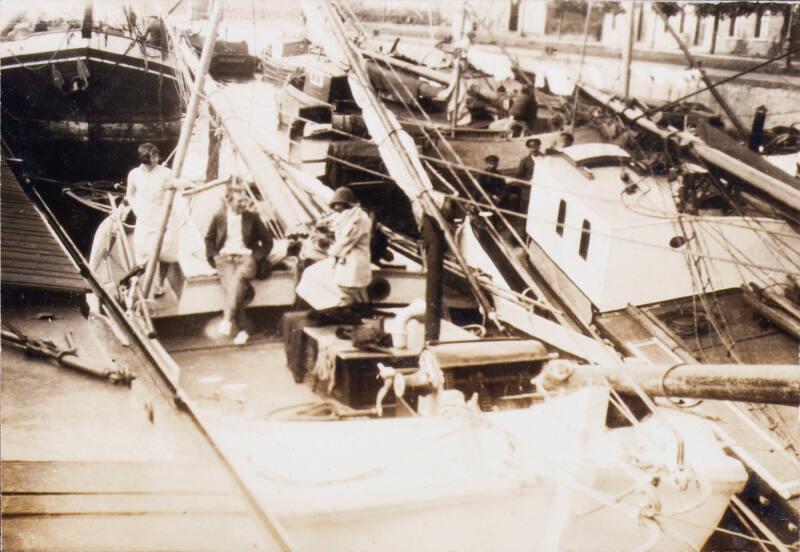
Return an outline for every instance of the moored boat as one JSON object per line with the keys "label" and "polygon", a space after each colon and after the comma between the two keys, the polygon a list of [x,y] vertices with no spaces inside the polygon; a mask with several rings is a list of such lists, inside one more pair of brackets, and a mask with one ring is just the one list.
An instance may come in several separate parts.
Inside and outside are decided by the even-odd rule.
{"label": "moored boat", "polygon": [[[697,548],[707,539],[745,476],[740,464],[728,456],[711,435],[707,421],[682,413],[657,412],[648,421],[631,421],[623,427],[605,425],[610,402],[608,389],[589,389],[506,412],[482,413],[478,405],[497,406],[515,384],[529,390],[529,378],[552,356],[546,346],[532,340],[479,341],[454,324],[443,322],[440,337],[447,342],[423,348],[421,325],[410,312],[393,311],[395,319],[411,320],[394,333],[407,332],[405,346],[393,341],[389,351],[353,350],[353,343],[330,328],[302,328],[307,345],[301,364],[314,368],[332,358],[336,380],[331,387],[317,386],[323,397],[289,380],[282,344],[264,338],[233,349],[206,331],[208,319],[192,326],[190,317],[219,308],[210,301],[192,303],[203,311],[167,313],[150,328],[147,314],[155,303],[137,297],[136,282],[129,279],[113,290],[130,299],[129,317],[195,416],[205,421],[205,427],[265,511],[283,527],[293,549],[406,549],[409,530],[418,532],[418,549],[574,549],[607,541],[610,548],[639,545],[664,550]],[[329,191],[257,149],[240,134],[245,123],[225,108],[220,90],[205,90],[248,168],[257,192],[271,210],[262,214],[274,232],[293,217],[313,219]],[[476,386],[493,389],[488,397],[465,400],[464,392]],[[389,388],[395,393],[394,404],[383,407],[382,401]],[[219,287],[210,266],[206,285]],[[187,252],[197,266],[205,265],[190,247]],[[325,389],[343,392],[333,402]],[[284,302],[280,289],[271,295]]]}
{"label": "moored boat", "polygon": [[120,177],[136,162],[136,148],[143,142],[155,143],[167,155],[177,144],[183,110],[180,88],[167,50],[153,44],[155,39],[144,35],[132,19],[125,20],[122,8],[105,21],[95,18],[90,8],[83,14],[80,6],[71,12],[66,4],[58,7],[59,13],[29,21],[23,12],[6,25],[0,38],[0,71],[2,75],[3,137],[15,152],[38,171],[62,180]]}

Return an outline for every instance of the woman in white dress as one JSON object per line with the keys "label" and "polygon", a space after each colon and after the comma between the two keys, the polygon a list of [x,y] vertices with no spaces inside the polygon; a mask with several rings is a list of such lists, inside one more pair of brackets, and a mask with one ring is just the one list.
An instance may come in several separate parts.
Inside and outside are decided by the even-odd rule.
{"label": "woman in white dress", "polygon": [[[126,199],[136,216],[136,221],[133,238],[135,260],[138,265],[146,264],[153,255],[165,209],[168,192],[176,188],[173,173],[168,167],[160,165],[160,152],[157,146],[150,143],[143,143],[138,150],[140,165],[129,172],[127,183]],[[178,230],[177,217],[172,216],[169,220],[159,256],[159,278],[153,288],[153,295],[157,297],[163,295],[165,281],[172,264],[178,262]]]}

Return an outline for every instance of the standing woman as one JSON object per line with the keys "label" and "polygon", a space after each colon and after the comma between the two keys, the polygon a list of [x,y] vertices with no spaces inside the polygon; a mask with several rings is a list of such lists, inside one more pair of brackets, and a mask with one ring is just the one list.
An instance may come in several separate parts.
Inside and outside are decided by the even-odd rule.
{"label": "standing woman", "polygon": [[346,187],[339,187],[329,202],[331,207],[336,213],[333,220],[334,242],[328,251],[328,255],[335,258],[334,279],[342,294],[341,306],[347,305],[369,303],[368,288],[372,278],[370,252],[372,221],[366,212],[358,205],[351,189]]}
{"label": "standing woman", "polygon": [[[129,172],[127,183],[126,200],[136,214],[136,221],[133,238],[135,260],[138,265],[146,264],[154,253],[164,213],[168,191],[175,189],[174,176],[170,169],[160,165],[160,152],[157,146],[150,143],[143,143],[138,149],[140,165]],[[178,235],[179,227],[174,216],[170,216],[159,256],[159,276],[157,282],[153,287],[153,296],[158,297],[164,294],[164,283],[172,264],[178,262]]]}

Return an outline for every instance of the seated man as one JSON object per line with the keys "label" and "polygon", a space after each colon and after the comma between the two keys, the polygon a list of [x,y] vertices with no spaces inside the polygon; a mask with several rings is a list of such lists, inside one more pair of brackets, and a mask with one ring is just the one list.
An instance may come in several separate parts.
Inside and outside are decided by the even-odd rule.
{"label": "seated man", "polygon": [[268,257],[273,245],[272,237],[264,224],[256,213],[248,209],[251,201],[243,189],[231,187],[226,194],[224,207],[214,215],[208,229],[205,239],[207,259],[210,265],[217,268],[221,285],[225,294],[225,307],[222,320],[219,326],[219,334],[227,336],[231,335],[235,323],[239,330],[234,339],[235,345],[244,345],[249,339],[244,308],[254,297],[254,291],[250,281],[256,277],[266,277],[269,269]]}
{"label": "seated man", "polygon": [[529,85],[522,88],[512,99],[511,105],[508,114],[510,119],[524,123],[529,131],[534,131],[538,115],[538,106],[535,94],[535,88]]}

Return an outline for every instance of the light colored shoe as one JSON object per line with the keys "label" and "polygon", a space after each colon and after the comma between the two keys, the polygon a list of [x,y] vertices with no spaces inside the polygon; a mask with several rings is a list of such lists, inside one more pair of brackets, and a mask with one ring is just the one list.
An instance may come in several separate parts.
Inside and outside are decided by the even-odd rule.
{"label": "light colored shoe", "polygon": [[232,323],[226,319],[223,318],[218,327],[218,333],[223,336],[230,336],[232,332]]}
{"label": "light colored shoe", "polygon": [[239,346],[244,345],[248,342],[250,336],[244,329],[238,332],[233,341],[234,344]]}

